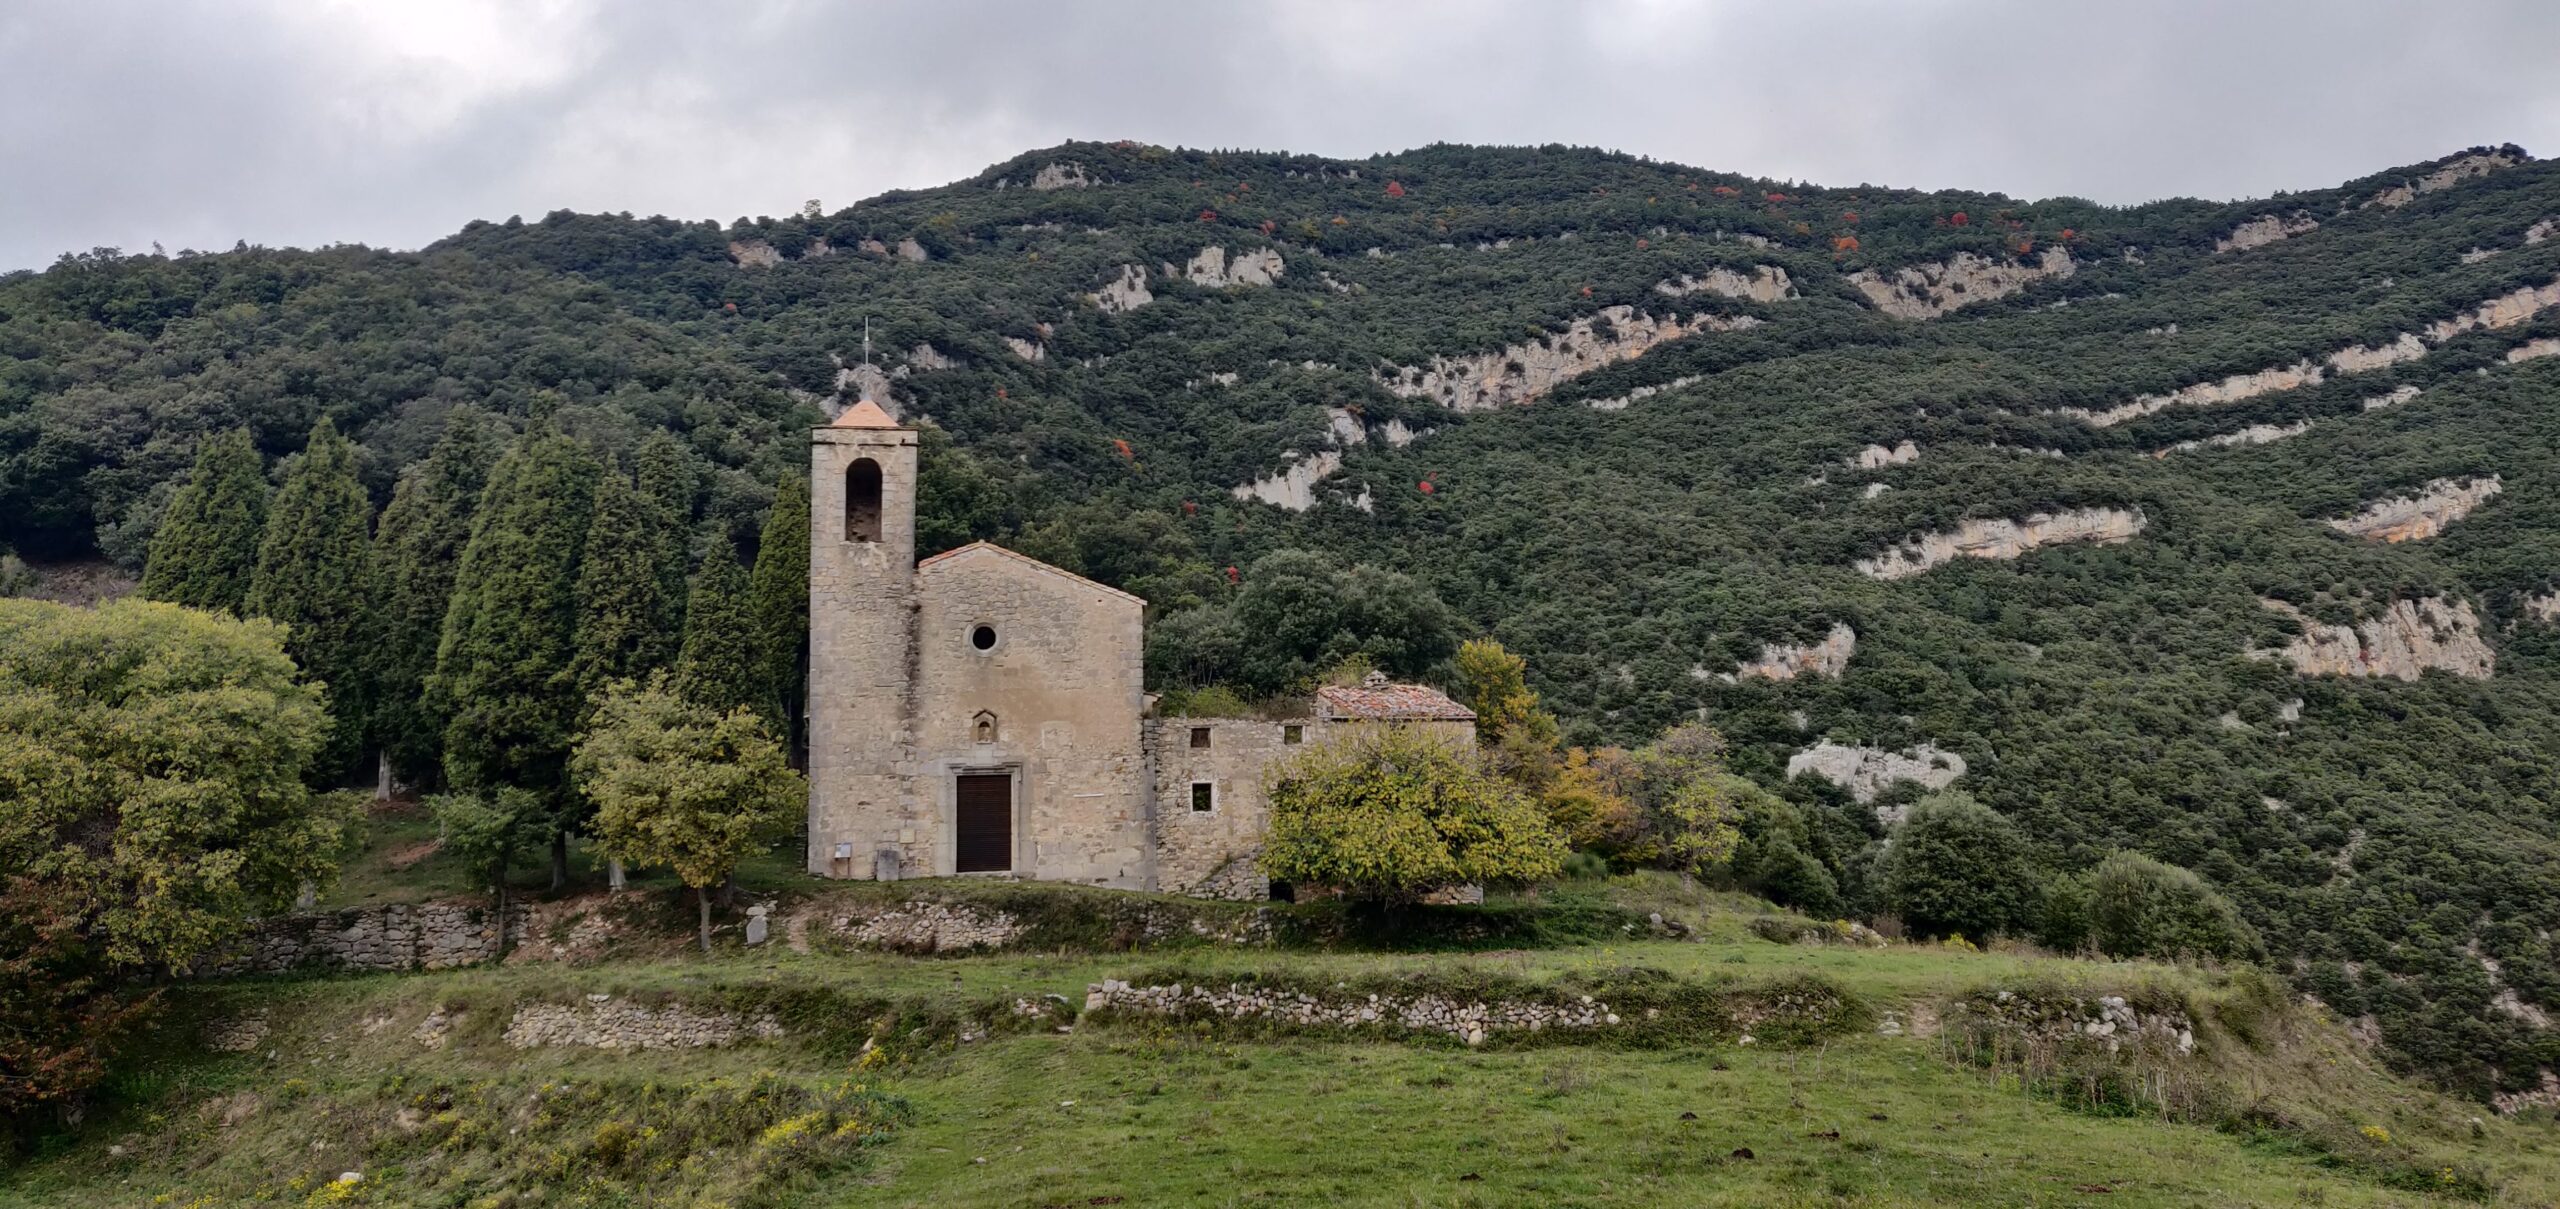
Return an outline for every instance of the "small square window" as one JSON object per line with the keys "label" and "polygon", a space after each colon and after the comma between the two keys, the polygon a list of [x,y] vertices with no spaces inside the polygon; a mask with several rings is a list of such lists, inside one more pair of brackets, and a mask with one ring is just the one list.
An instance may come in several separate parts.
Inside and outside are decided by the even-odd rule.
{"label": "small square window", "polygon": [[1191,807],[1194,812],[1209,812],[1213,810],[1215,802],[1215,791],[1213,782],[1193,782],[1191,786]]}
{"label": "small square window", "polygon": [[1303,742],[1303,725],[1284,725],[1283,732],[1283,743],[1289,745],[1296,745]]}
{"label": "small square window", "polygon": [[1208,749],[1211,745],[1211,727],[1194,727],[1190,729],[1189,746],[1194,749]]}

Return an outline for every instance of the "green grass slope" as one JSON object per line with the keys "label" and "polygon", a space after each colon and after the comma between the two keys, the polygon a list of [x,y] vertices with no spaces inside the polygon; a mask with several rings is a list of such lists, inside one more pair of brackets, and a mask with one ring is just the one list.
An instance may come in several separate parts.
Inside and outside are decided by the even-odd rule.
{"label": "green grass slope", "polygon": [[[2289,1002],[2252,975],[1936,947],[1774,944],[1753,934],[1766,906],[1635,880],[1608,892],[1619,910],[1665,913],[1695,928],[1690,940],[1624,939],[1536,949],[1420,952],[1209,947],[909,957],[814,946],[590,965],[522,964],[421,975],[247,979],[205,986],[161,1032],[158,1050],[85,1125],[0,1179],[0,1205],[1005,1205],[1171,1204],[2292,1205],[2544,1204],[2560,1192],[2560,1144],[2544,1121],[2504,1121],[2381,1072],[2333,1020]],[[1075,1013],[1089,983],[1171,966],[1207,986],[1254,979],[1321,988],[1584,985],[1642,967],[1673,984],[1738,991],[1817,980],[1864,1009],[1857,1027],[1804,1036],[1516,1036],[1474,1050],[1449,1039],[1358,1030],[1235,1029],[1209,1020]],[[2199,1050],[2186,1060],[2065,1062],[2034,1047],[1998,1052],[1931,1024],[1965,996],[2060,1002],[2111,994],[2192,1013]],[[502,1037],[518,1007],[599,1001],[775,1015],[785,1035],[720,1050],[513,1049]],[[1098,892],[954,885],[913,890],[1073,918],[1120,897]],[[1072,1005],[1035,1021],[1010,1008],[1054,993]],[[419,1038],[431,1016],[447,1027],[433,1046]]]}

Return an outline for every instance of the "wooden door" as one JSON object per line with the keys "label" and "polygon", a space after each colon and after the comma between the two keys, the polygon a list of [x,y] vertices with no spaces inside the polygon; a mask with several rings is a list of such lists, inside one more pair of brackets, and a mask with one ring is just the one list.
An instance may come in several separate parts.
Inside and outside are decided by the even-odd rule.
{"label": "wooden door", "polygon": [[964,774],[957,776],[957,819],[956,872],[1001,872],[1010,870],[1013,863],[1013,779],[1008,773]]}

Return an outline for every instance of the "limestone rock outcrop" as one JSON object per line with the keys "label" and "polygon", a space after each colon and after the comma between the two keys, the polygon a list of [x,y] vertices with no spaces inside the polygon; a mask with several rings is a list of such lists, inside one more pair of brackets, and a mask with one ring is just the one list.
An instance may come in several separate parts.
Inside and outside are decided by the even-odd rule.
{"label": "limestone rock outcrop", "polygon": [[[1268,248],[1248,250],[1231,254],[1222,246],[1204,247],[1179,273],[1195,284],[1208,288],[1226,288],[1240,286],[1270,286],[1285,273],[1285,262],[1277,250]],[[1167,265],[1168,277],[1177,272]]]}
{"label": "limestone rock outcrop", "polygon": [[2560,590],[2554,590],[2523,599],[2521,605],[2523,613],[2534,620],[2548,624],[2560,624]]}
{"label": "limestone rock outcrop", "polygon": [[1966,772],[1965,758],[1925,742],[1899,752],[1874,747],[1841,745],[1824,740],[1789,757],[1787,777],[1810,774],[1839,785],[1860,803],[1869,802],[1897,782],[1912,781],[1932,791],[1944,788]]}
{"label": "limestone rock outcrop", "polygon": [[1662,384],[1638,386],[1622,395],[1587,401],[1587,405],[1594,410],[1607,411],[1622,411],[1632,403],[1657,394],[1684,388],[1703,380],[1699,375],[1685,375]]}
{"label": "limestone rock outcrop", "polygon": [[2251,657],[2289,661],[2300,674],[2391,678],[2414,681],[2430,668],[2473,679],[2487,679],[2494,671],[2495,655],[2481,636],[2476,615],[2468,602],[2434,596],[2395,600],[2383,613],[2350,625],[2320,624],[2286,602],[2264,598],[2261,604],[2298,622],[2302,634],[2283,648],[2250,652]]}
{"label": "limestone rock outcrop", "polygon": [[727,246],[728,252],[736,266],[743,268],[771,268],[779,265],[783,259],[782,252],[767,241],[756,239],[752,240],[731,241]]}
{"label": "limestone rock outcrop", "polygon": [[915,238],[902,239],[896,246],[896,255],[906,261],[919,263],[927,261],[930,257],[926,249]]}
{"label": "limestone rock outcrop", "polygon": [[2501,150],[2475,153],[2459,157],[2416,179],[2383,189],[2361,205],[2359,209],[2374,207],[2395,208],[2407,205],[2418,197],[2525,162],[2523,158]]}
{"label": "limestone rock outcrop", "polygon": [[2510,349],[2504,359],[2511,364],[2560,354],[2560,338],[2543,337],[2535,339]]}
{"label": "limestone rock outcrop", "polygon": [[2069,278],[2077,268],[2066,249],[2050,246],[2032,262],[1996,260],[1967,252],[1959,252],[1944,262],[1908,266],[1884,275],[1871,270],[1854,273],[1847,278],[1878,310],[1898,318],[1920,320],[1936,318],[1964,306],[2017,293],[2040,280]]}
{"label": "limestone rock outcrop", "polygon": [[1566,330],[1535,341],[1469,356],[1435,357],[1429,366],[1406,366],[1378,374],[1383,387],[1399,397],[1427,397],[1458,411],[1484,410],[1529,403],[1571,379],[1613,363],[1638,357],[1659,344],[1704,331],[1733,331],[1759,325],[1754,318],[1701,315],[1686,324],[1676,314],[1658,319],[1627,305],[1615,305],[1572,323]]}
{"label": "limestone rock outcrop", "polygon": [[2327,521],[2330,527],[2349,534],[2391,543],[2431,538],[2503,490],[2500,476],[2492,475],[2485,478],[2442,478],[2430,481],[2413,494],[2379,500],[2352,517]]}
{"label": "limestone rock outcrop", "polygon": [[1045,346],[1023,337],[1008,336],[1003,338],[1005,345],[1018,357],[1026,362],[1038,363],[1045,360]]}
{"label": "limestone rock outcrop", "polygon": [[2383,395],[2365,398],[2361,404],[2362,410],[2369,411],[2384,409],[2396,406],[2418,396],[2423,391],[2419,387],[2412,385],[2402,385]]}
{"label": "limestone rock outcrop", "polygon": [[1103,312],[1111,314],[1121,314],[1133,311],[1152,302],[1154,297],[1147,284],[1147,274],[1138,265],[1123,265],[1115,278],[1095,292],[1087,295]]}
{"label": "limestone rock outcrop", "polygon": [[1857,561],[1856,569],[1872,578],[1892,580],[1918,575],[1959,558],[2013,559],[2040,547],[2070,543],[2118,544],[2129,540],[2145,528],[2148,520],[2137,511],[2092,507],[2056,513],[2038,513],[2019,521],[2002,518],[1967,520],[1953,530],[1916,536],[1875,556]]}
{"label": "limestone rock outcrop", "polygon": [[1279,471],[1248,483],[1231,487],[1231,495],[1240,500],[1259,500],[1292,511],[1305,512],[1314,506],[1316,485],[1338,470],[1344,457],[1339,450],[1329,449],[1310,455],[1290,454],[1291,461]]}
{"label": "limestone rock outcrop", "polygon": [[2415,333],[2403,332],[2387,343],[2346,347],[2318,359],[2306,358],[2295,363],[2198,383],[2160,394],[2138,396],[2125,403],[2103,409],[2057,408],[2053,414],[2076,416],[2097,427],[2107,427],[2173,408],[2223,405],[2322,382],[2334,374],[2354,374],[2417,360],[2447,341],[2474,329],[2496,330],[2521,324],[2560,304],[2560,277],[2539,286],[2524,286],[2484,302],[2450,319],[2440,320]]}
{"label": "limestone rock outcrop", "polygon": [[1880,444],[1870,444],[1860,449],[1848,459],[1850,465],[1856,469],[1870,470],[1917,461],[1921,452],[1914,441],[1904,440],[1890,447]]}
{"label": "limestone rock outcrop", "polygon": [[1720,678],[1728,681],[1753,678],[1787,682],[1800,677],[1836,678],[1843,674],[1855,650],[1856,634],[1846,622],[1835,622],[1821,641],[1807,644],[1765,643],[1759,656]]}
{"label": "limestone rock outcrop", "polygon": [[1684,275],[1655,285],[1656,292],[1671,297],[1682,297],[1699,293],[1708,293],[1730,298],[1765,303],[1793,300],[1801,297],[1784,268],[1759,264],[1747,276],[1724,266],[1714,266],[1701,276]]}
{"label": "limestone rock outcrop", "polygon": [[2526,246],[2537,245],[2560,231],[2560,218],[2546,218],[2536,222],[2524,233],[2523,242]]}
{"label": "limestone rock outcrop", "polygon": [[2298,211],[2289,216],[2261,215],[2237,226],[2227,235],[2217,239],[2214,250],[2217,254],[2250,249],[2281,241],[2317,229],[2320,224],[2307,213]]}
{"label": "limestone rock outcrop", "polygon": [[2178,442],[2151,454],[2156,459],[2170,454],[2210,447],[2221,447],[2265,444],[2299,435],[2311,429],[2311,422],[2306,420],[2286,425],[2264,424],[2251,425],[2236,431]]}
{"label": "limestone rock outcrop", "polygon": [[1051,163],[1040,168],[1030,182],[1030,188],[1041,191],[1048,191],[1071,188],[1086,188],[1095,184],[1081,163]]}

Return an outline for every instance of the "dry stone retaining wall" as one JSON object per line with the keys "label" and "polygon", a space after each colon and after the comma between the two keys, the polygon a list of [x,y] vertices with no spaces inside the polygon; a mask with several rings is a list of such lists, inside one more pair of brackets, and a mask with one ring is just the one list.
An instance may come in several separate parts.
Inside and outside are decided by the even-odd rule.
{"label": "dry stone retaining wall", "polygon": [[[283,916],[253,922],[248,935],[222,957],[198,968],[199,975],[274,973],[309,967],[369,971],[453,968],[496,959],[503,948],[494,909],[481,901],[408,904]],[[508,909],[508,941],[521,941],[526,931],[526,906],[518,902]]]}
{"label": "dry stone retaining wall", "polygon": [[1565,1002],[1522,1001],[1489,1003],[1431,994],[1406,996],[1370,994],[1362,998],[1327,1000],[1302,991],[1231,984],[1223,988],[1177,983],[1144,987],[1109,979],[1089,985],[1084,1012],[1111,1011],[1154,1016],[1208,1015],[1237,1020],[1259,1020],[1306,1027],[1379,1028],[1449,1035],[1478,1046],[1495,1032],[1598,1029],[1621,1025],[1621,1018],[1606,1005],[1587,995]]}
{"label": "dry stone retaining wall", "polygon": [[518,1008],[503,1037],[512,1048],[524,1049],[551,1046],[573,1046],[604,1049],[663,1049],[728,1047],[741,1041],[774,1039],[784,1035],[780,1023],[769,1014],[749,1018],[733,1013],[703,1011],[672,1003],[655,1007],[617,1000],[604,994],[589,994],[583,1004],[528,1004]]}

